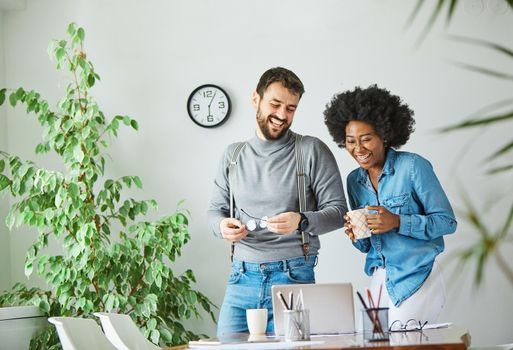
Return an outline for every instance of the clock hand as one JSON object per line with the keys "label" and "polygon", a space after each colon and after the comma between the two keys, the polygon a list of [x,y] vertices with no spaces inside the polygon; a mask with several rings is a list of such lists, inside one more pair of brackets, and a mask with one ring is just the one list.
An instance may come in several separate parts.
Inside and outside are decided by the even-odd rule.
{"label": "clock hand", "polygon": [[209,110],[211,105],[211,104],[217,93],[217,92],[216,90],[208,105]]}
{"label": "clock hand", "polygon": [[211,116],[211,112],[210,110],[211,104],[217,93],[217,92],[216,90],[213,96],[209,102],[208,107],[208,113],[207,117],[210,116]]}

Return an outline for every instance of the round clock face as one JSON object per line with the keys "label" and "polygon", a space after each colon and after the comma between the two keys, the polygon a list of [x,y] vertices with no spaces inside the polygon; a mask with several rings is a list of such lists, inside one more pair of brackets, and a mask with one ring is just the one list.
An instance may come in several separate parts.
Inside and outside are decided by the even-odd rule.
{"label": "round clock face", "polygon": [[230,100],[226,92],[221,88],[212,84],[207,84],[197,87],[190,95],[187,104],[188,114],[193,121],[200,126],[209,128],[219,126],[227,120],[230,114],[231,106]]}

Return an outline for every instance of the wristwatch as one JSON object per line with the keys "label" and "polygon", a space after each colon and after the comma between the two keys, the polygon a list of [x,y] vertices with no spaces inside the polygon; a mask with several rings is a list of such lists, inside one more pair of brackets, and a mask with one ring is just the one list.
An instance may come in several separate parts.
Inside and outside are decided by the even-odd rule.
{"label": "wristwatch", "polygon": [[309,224],[308,218],[302,213],[300,211],[299,215],[300,213],[301,218],[298,224],[298,226],[297,230],[300,231],[305,231]]}

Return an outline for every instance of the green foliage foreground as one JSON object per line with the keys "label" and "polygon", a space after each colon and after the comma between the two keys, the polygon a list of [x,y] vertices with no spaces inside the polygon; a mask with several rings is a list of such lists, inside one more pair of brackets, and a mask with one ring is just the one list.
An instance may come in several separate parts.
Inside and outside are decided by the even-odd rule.
{"label": "green foliage foreground", "polygon": [[[86,317],[97,311],[128,313],[150,340],[156,344],[180,344],[197,337],[182,326],[181,321],[193,317],[200,317],[201,308],[214,319],[212,311],[213,305],[205,295],[190,288],[196,279],[190,269],[177,277],[165,261],[174,261],[190,238],[188,230],[188,212],[180,208],[173,215],[165,216],[154,222],[135,220],[140,216],[146,215],[149,209],[157,209],[157,203],[153,200],[123,199],[121,193],[124,188],[143,187],[138,176],[124,176],[117,180],[104,180],[107,139],[117,136],[118,128],[123,124],[137,130],[138,122],[126,116],[116,116],[109,121],[89,94],[90,90],[100,78],[83,51],[84,31],[73,23],[68,26],[69,40],[52,41],[48,52],[56,61],[58,69],[70,71],[71,82],[66,89],[66,95],[59,101],[57,111],[52,111],[39,93],[21,88],[13,91],[0,90],[0,106],[8,99],[13,108],[18,104],[26,106],[27,113],[35,113],[43,129],[43,141],[35,148],[38,154],[55,151],[62,160],[66,168],[65,172],[48,170],[0,150],[0,192],[9,192],[17,202],[11,206],[6,222],[9,229],[23,224],[37,228],[38,235],[26,254],[25,273],[29,277],[34,271],[46,281],[50,291],[28,289],[19,283],[10,291],[0,296],[0,305],[27,304],[37,305],[49,316],[56,315]],[[31,349],[59,348],[58,341],[54,327],[50,327],[31,341]],[[51,237],[62,245],[62,255],[46,254],[46,248]],[[114,235],[115,228],[121,229]]]}

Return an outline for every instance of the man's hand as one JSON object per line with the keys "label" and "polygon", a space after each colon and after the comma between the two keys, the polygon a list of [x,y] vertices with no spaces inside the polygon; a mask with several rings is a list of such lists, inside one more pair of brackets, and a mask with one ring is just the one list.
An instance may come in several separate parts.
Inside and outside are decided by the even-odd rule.
{"label": "man's hand", "polygon": [[271,217],[267,220],[267,227],[271,232],[279,234],[288,234],[294,232],[298,227],[301,217],[299,213],[295,212],[285,212],[287,213],[282,213],[275,216]]}
{"label": "man's hand", "polygon": [[247,236],[248,232],[245,226],[239,220],[232,218],[224,218],[220,223],[220,230],[223,238],[231,242],[236,242],[242,239]]}
{"label": "man's hand", "polygon": [[344,222],[345,232],[348,237],[354,242],[356,242],[356,237],[353,231],[353,226],[350,222],[350,218],[346,215],[344,215]]}
{"label": "man's hand", "polygon": [[369,228],[373,234],[380,234],[385,233],[393,229],[400,227],[400,216],[392,213],[382,206],[369,206],[365,207],[370,211],[371,210],[377,211],[377,214],[367,214],[367,224]]}

